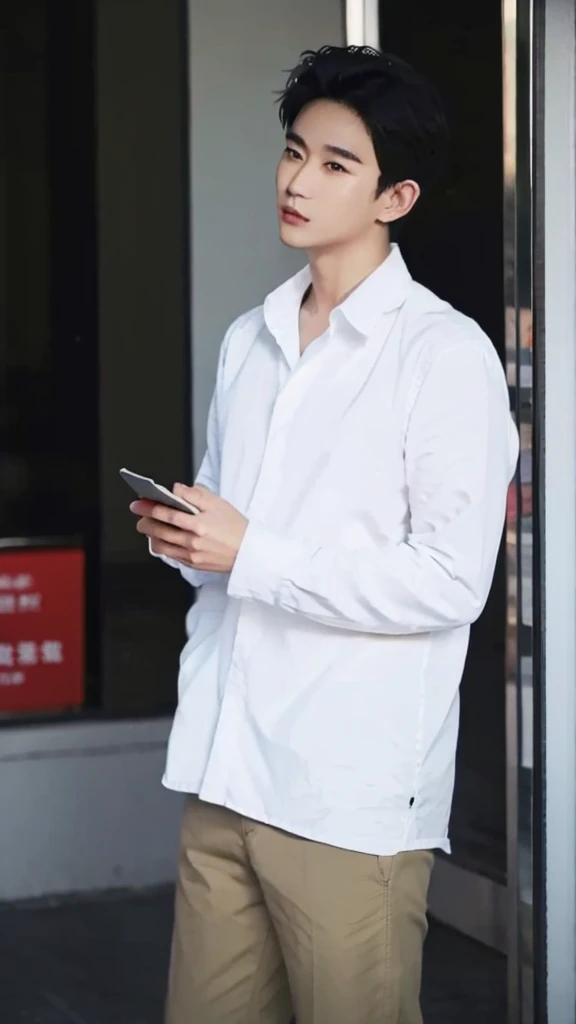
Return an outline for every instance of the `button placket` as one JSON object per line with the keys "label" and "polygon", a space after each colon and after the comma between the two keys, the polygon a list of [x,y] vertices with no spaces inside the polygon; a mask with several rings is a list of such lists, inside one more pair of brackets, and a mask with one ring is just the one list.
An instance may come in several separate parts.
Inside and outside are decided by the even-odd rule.
{"label": "button placket", "polygon": [[281,466],[284,447],[280,440],[280,436],[293,418],[313,381],[322,368],[317,364],[323,350],[319,350],[306,364],[299,364],[288,378],[277,397],[271,416],[259,474],[247,515],[262,517],[276,494],[281,482]]}

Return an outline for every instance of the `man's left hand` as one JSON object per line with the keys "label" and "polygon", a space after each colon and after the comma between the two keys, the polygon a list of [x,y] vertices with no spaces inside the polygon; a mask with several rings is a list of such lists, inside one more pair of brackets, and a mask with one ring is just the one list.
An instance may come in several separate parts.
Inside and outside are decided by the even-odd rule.
{"label": "man's left hand", "polygon": [[181,512],[147,500],[137,500],[130,505],[131,511],[141,517],[137,525],[137,531],[150,537],[153,552],[179,561],[184,564],[203,571],[227,573],[232,570],[248,525],[248,520],[228,502],[200,486],[189,487],[178,483],[174,487],[174,493],[200,510],[198,515]]}

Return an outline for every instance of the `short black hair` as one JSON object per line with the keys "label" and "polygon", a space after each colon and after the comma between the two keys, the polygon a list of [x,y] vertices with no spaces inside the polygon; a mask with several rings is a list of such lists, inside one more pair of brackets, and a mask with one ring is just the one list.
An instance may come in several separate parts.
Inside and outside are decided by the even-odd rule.
{"label": "short black hair", "polygon": [[424,192],[441,176],[447,164],[449,149],[449,132],[441,101],[432,85],[400,58],[366,47],[349,46],[345,47],[325,46],[316,51],[310,50],[302,52],[298,65],[290,72],[286,86],[279,99],[279,116],[285,130],[290,130],[299,114],[309,103],[322,99],[328,99],[342,104],[355,111],[364,124],[372,140],[380,172],[377,194],[402,181],[415,180]]}

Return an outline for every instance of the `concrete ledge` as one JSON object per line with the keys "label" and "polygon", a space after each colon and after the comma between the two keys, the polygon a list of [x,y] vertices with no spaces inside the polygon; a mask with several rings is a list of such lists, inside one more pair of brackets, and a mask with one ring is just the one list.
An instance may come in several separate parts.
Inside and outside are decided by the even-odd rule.
{"label": "concrete ledge", "polygon": [[178,825],[183,797],[167,792],[161,784],[170,720],[162,719],[113,722],[93,722],[13,728],[0,733],[0,813],[2,838],[0,862],[0,901],[109,888],[151,886],[171,881],[174,875]]}
{"label": "concrete ledge", "polygon": [[0,731],[0,762],[47,757],[78,755],[93,756],[99,752],[124,751],[153,747],[165,749],[171,723],[170,717],[112,721],[72,721],[56,724],[36,724],[32,726],[14,726]]}

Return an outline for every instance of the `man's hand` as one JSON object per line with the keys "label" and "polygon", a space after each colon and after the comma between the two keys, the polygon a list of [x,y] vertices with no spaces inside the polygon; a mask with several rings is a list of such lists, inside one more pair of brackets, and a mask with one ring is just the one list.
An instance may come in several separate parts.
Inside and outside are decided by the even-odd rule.
{"label": "man's hand", "polygon": [[202,571],[225,573],[231,572],[249,521],[229,503],[200,486],[188,487],[177,483],[174,487],[174,493],[199,509],[198,515],[181,512],[147,500],[137,500],[130,505],[130,511],[141,517],[137,524],[137,531],[150,537],[153,554],[166,556]]}

